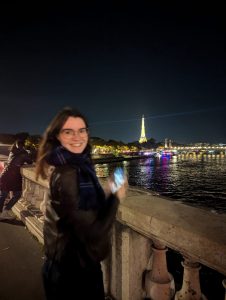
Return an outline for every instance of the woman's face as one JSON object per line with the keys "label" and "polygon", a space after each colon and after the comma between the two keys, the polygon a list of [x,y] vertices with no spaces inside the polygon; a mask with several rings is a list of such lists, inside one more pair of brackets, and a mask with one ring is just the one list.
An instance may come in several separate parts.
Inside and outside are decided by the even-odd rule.
{"label": "woman's face", "polygon": [[67,121],[66,121],[57,137],[60,142],[62,146],[71,152],[77,154],[82,153],[86,147],[88,142],[88,128],[87,128],[85,123],[82,118],[78,117],[68,117]]}

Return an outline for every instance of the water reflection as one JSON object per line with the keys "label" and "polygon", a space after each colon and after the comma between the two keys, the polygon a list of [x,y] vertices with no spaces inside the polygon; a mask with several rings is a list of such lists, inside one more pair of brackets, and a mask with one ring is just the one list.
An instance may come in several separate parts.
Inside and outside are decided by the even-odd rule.
{"label": "water reflection", "polygon": [[172,156],[166,156],[159,158],[150,158],[138,160],[134,160],[117,163],[100,165],[96,165],[96,170],[99,177],[107,177],[113,170],[117,166],[122,166],[127,173],[129,180],[129,184],[143,187],[154,191],[160,194],[171,197],[174,200],[188,203],[192,205],[204,207],[221,212],[226,212],[226,157],[221,155],[197,155],[193,154],[188,155],[182,154],[184,155]]}

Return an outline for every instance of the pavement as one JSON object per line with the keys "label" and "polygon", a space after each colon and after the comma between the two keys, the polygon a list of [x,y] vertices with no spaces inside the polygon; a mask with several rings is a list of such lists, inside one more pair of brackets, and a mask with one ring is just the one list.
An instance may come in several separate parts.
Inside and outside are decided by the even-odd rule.
{"label": "pavement", "polygon": [[18,219],[11,221],[1,221],[0,224],[0,300],[45,300],[42,282],[41,271],[43,261],[43,246],[27,229],[22,221]]}

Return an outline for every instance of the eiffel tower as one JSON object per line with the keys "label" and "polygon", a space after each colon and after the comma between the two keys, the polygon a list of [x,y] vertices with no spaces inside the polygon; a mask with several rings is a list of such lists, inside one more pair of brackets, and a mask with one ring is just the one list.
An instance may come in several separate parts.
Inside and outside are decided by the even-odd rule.
{"label": "eiffel tower", "polygon": [[142,117],[141,131],[141,135],[139,141],[139,143],[143,143],[148,141],[147,140],[145,135],[145,131],[144,118],[144,114]]}

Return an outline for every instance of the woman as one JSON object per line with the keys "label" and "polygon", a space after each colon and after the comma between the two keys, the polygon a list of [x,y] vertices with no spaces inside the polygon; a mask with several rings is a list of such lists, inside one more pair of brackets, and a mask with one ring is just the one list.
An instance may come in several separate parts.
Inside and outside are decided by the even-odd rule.
{"label": "woman", "polygon": [[115,194],[111,194],[109,187],[105,194],[98,180],[91,159],[91,147],[89,141],[88,125],[84,116],[79,112],[65,107],[52,121],[46,131],[39,149],[36,167],[37,177],[48,178],[48,166],[55,166],[50,179],[50,198],[46,206],[46,213],[44,227],[44,244],[46,259],[43,268],[44,287],[47,299],[104,299],[104,291],[102,274],[100,262],[108,255],[110,248],[111,229],[115,218],[119,202],[125,195],[126,189],[125,183]]}

